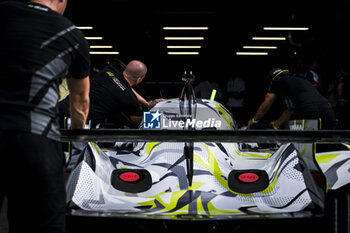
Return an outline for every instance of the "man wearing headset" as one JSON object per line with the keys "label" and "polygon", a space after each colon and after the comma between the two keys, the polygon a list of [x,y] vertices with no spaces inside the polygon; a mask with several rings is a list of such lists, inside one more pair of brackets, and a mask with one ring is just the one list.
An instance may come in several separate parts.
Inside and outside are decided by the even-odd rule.
{"label": "man wearing headset", "polygon": [[321,119],[321,129],[336,129],[336,120],[334,112],[328,102],[317,90],[311,83],[304,79],[297,78],[288,75],[288,70],[283,70],[279,68],[274,68],[269,73],[267,78],[270,85],[264,100],[260,106],[252,119],[248,121],[248,130],[254,124],[258,123],[265,115],[267,113],[277,97],[282,98],[285,106],[284,110],[280,117],[275,121],[270,123],[273,128],[277,129],[290,119]]}
{"label": "man wearing headset", "polygon": [[33,0],[28,3],[13,1],[4,2],[0,4],[0,143],[1,152],[0,173],[0,207],[4,195],[8,201],[8,216],[10,232],[65,233],[65,194],[64,167],[65,159],[61,150],[58,114],[59,85],[63,77],[67,77],[67,81],[71,99],[70,104],[72,128],[83,128],[88,114],[89,106],[89,85],[90,61],[88,44],[83,35],[69,20],[62,16],[66,8],[67,0]]}

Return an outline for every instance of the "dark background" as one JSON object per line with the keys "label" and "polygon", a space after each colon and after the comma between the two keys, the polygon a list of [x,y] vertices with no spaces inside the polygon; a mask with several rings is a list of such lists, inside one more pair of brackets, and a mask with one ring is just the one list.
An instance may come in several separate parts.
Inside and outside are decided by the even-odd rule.
{"label": "dark background", "polygon": [[[82,30],[86,36],[103,36],[103,41],[89,41],[91,45],[114,45],[109,51],[118,51],[120,55],[91,55],[92,63],[94,68],[100,69],[106,64],[106,60],[116,58],[120,59],[126,63],[133,59],[138,59],[144,62],[148,67],[148,74],[142,85],[138,89],[146,97],[151,99],[160,97],[169,98],[178,97],[182,88],[181,77],[184,71],[192,71],[196,76],[197,83],[202,80],[213,79],[221,84],[221,89],[225,90],[228,78],[238,75],[246,80],[247,88],[247,105],[253,114],[264,96],[264,80],[268,71],[275,66],[287,67],[293,71],[298,56],[304,56],[318,59],[321,65],[317,71],[320,78],[320,90],[325,96],[329,84],[333,82],[339,73],[339,65],[344,60],[349,60],[350,42],[350,0],[327,1],[305,0],[288,0],[282,1],[272,0],[218,1],[180,0],[173,1],[167,0],[160,1],[144,0],[111,0],[85,1],[69,0],[65,16],[78,26],[93,26],[94,30]],[[203,46],[199,51],[199,56],[173,56],[167,55],[166,45],[180,45],[182,42],[171,42],[163,40],[165,36],[203,36],[205,40],[185,43],[189,45],[194,44]],[[242,45],[261,45],[278,45],[278,50],[269,51],[269,56],[237,56],[236,51],[244,51]],[[206,31],[165,31],[161,29],[165,26],[206,26],[210,29]],[[277,26],[310,27],[309,31],[264,31],[263,26]],[[287,36],[287,41],[267,42],[252,41],[252,36]]]}

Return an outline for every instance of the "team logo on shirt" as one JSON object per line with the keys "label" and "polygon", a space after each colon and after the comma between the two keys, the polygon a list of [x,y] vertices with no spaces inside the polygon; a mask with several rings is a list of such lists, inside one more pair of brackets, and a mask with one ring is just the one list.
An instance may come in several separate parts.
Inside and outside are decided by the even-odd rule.
{"label": "team logo on shirt", "polygon": [[143,117],[144,121],[143,124],[143,128],[148,129],[160,129],[161,127],[161,112],[160,114],[158,109],[156,112],[144,112]]}

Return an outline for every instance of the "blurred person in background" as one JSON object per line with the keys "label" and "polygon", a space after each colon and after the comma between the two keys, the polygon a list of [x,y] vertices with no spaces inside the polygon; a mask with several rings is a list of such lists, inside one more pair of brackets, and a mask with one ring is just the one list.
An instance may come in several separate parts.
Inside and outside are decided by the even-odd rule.
{"label": "blurred person in background", "polygon": [[328,102],[309,81],[296,77],[288,75],[289,70],[283,70],[279,68],[273,68],[269,73],[267,77],[268,82],[270,85],[264,100],[260,105],[253,118],[248,121],[248,130],[253,125],[258,123],[270,109],[277,98],[283,99],[284,109],[279,118],[275,121],[269,122],[274,129],[278,129],[290,119],[321,119],[321,129],[335,129],[337,124],[335,115],[332,108]]}

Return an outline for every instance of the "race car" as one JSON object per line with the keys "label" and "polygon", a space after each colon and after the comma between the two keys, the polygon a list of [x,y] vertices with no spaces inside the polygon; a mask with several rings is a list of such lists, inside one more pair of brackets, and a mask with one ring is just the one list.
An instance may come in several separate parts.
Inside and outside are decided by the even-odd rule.
{"label": "race car", "polygon": [[[289,218],[330,217],[329,233],[344,231],[349,228],[350,145],[343,143],[314,143],[312,153],[305,153],[307,146],[293,143],[277,143],[268,147],[262,147],[257,143],[162,142],[160,137],[159,141],[128,143],[127,147],[122,143],[116,143],[114,148],[101,148],[98,142],[88,142],[75,163],[67,182],[67,203],[69,216],[95,216],[122,219],[164,220],[177,221],[231,221],[256,218],[274,219]],[[194,98],[188,78],[180,98],[165,100],[144,114],[144,119],[139,130],[161,129],[166,130],[239,130],[230,112],[221,104],[212,100]]]}

